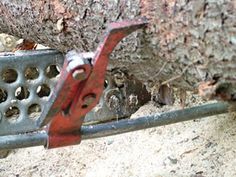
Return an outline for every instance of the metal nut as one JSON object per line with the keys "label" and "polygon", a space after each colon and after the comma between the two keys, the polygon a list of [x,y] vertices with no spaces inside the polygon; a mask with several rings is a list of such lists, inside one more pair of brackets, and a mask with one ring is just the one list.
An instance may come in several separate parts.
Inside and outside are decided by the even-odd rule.
{"label": "metal nut", "polygon": [[79,69],[75,70],[72,74],[73,78],[80,81],[85,80],[87,77],[86,73],[84,69]]}
{"label": "metal nut", "polygon": [[138,96],[133,94],[131,94],[128,98],[128,103],[130,107],[134,107],[138,105]]}
{"label": "metal nut", "polygon": [[115,95],[112,95],[109,99],[107,105],[108,103],[108,107],[112,110],[118,110],[120,107],[120,102],[119,98]]}
{"label": "metal nut", "polygon": [[124,85],[125,81],[125,74],[121,72],[118,72],[114,74],[114,80],[117,87],[122,87]]}

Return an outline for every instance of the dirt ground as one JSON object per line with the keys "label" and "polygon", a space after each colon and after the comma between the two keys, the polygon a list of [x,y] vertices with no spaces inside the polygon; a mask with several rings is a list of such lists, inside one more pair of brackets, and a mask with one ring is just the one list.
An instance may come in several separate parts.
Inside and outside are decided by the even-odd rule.
{"label": "dirt ground", "polygon": [[[76,176],[87,177],[95,177],[99,176],[104,177],[168,177],[172,176],[185,177],[214,177],[223,176],[227,177],[236,176],[236,153],[235,149],[236,141],[236,122],[232,114],[223,115],[192,121],[156,128],[93,140],[87,140],[76,146],[50,150],[46,150],[42,147],[38,147],[16,150],[6,158],[1,160],[0,167],[0,177],[42,177],[46,176],[53,177],[72,177]],[[133,118],[140,115],[151,114],[155,112],[160,112],[160,109],[151,103],[149,103],[138,110],[132,117]],[[161,109],[168,110],[168,106]]]}

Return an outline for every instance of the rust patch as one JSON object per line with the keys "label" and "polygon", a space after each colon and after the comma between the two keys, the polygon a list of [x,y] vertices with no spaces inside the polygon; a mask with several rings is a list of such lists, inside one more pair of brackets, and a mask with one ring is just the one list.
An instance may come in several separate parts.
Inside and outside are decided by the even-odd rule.
{"label": "rust patch", "polygon": [[23,42],[16,46],[16,48],[12,51],[14,52],[18,50],[35,50],[37,46],[38,45],[34,42],[29,40],[25,40],[24,38]]}
{"label": "rust patch", "polygon": [[234,101],[236,100],[235,95],[236,97],[235,92],[233,88],[234,88],[232,84],[223,82],[224,83],[216,83],[216,81],[209,81],[205,82],[202,82],[199,86],[198,91],[199,89],[199,95],[203,97],[204,98],[209,99],[213,99],[227,101]]}
{"label": "rust patch", "polygon": [[206,81],[208,82],[204,82],[200,83],[198,88],[199,94],[202,97],[208,99],[213,99],[215,96],[215,92],[216,88],[215,81]]}

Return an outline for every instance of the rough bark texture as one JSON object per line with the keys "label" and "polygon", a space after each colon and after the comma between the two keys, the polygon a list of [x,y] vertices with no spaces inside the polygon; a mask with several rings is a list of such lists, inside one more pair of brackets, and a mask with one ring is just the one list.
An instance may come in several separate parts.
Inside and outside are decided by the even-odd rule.
{"label": "rough bark texture", "polygon": [[236,76],[235,67],[236,55],[236,0],[172,0],[108,0],[104,1],[86,0],[40,0],[36,1],[30,0],[1,0],[0,5],[0,31],[8,33],[46,45],[64,52],[76,47],[79,51],[88,51],[95,50],[103,32],[109,22],[125,19],[132,19],[139,16],[146,16],[150,21],[148,28],[144,31],[135,33],[123,41],[117,48],[113,56],[111,57],[110,68],[120,67],[128,70],[142,81],[151,85],[169,84],[182,89],[189,90],[200,90],[201,95],[211,98],[219,98],[227,100],[234,100],[236,96]]}

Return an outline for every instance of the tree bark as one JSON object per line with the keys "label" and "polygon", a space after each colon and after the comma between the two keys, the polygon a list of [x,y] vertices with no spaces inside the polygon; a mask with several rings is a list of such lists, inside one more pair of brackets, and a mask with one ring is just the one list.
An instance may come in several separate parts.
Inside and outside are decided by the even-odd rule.
{"label": "tree bark", "polygon": [[218,98],[226,100],[236,100],[236,94],[236,0],[135,0],[106,0],[102,1],[88,0],[40,0],[36,1],[32,0],[1,0],[0,5],[0,31],[37,42],[65,52],[71,49],[75,48],[81,51],[91,51],[95,50],[108,23],[125,19],[132,19],[143,15],[149,19],[149,26],[145,30],[137,32],[124,40],[122,42],[111,57],[109,69],[120,68],[127,70],[149,86],[156,85],[163,85],[168,84],[184,90],[199,90],[201,95],[210,98]]}

